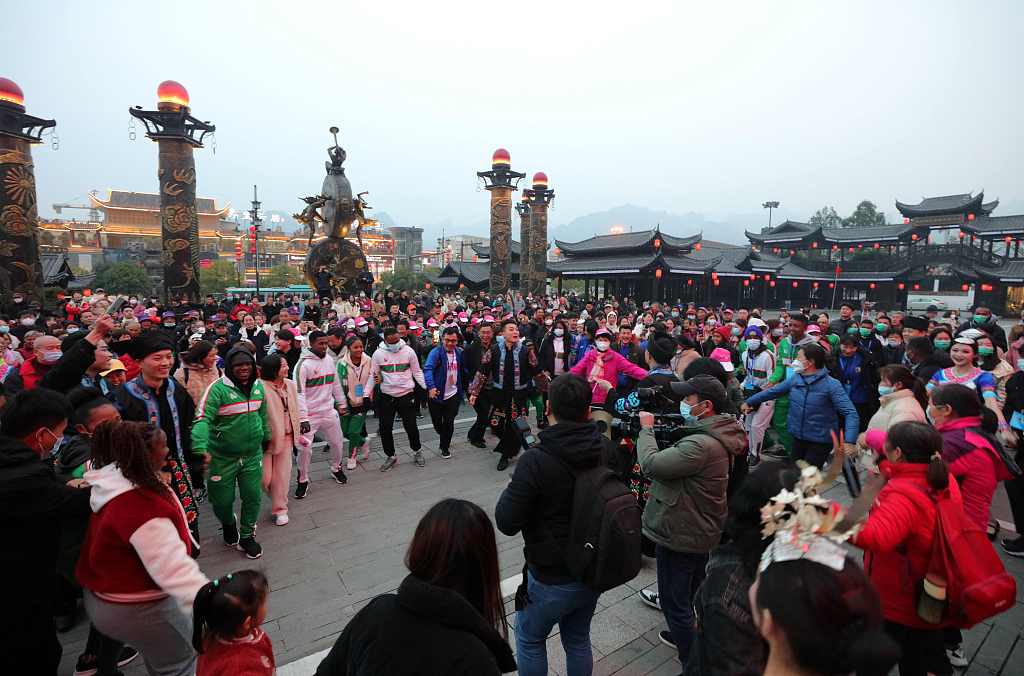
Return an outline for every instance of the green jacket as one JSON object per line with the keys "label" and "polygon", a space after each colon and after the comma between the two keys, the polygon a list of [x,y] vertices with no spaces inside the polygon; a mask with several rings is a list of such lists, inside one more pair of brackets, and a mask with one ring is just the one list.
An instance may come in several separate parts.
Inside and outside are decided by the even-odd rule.
{"label": "green jacket", "polygon": [[248,398],[225,374],[209,386],[197,406],[197,416],[191,431],[193,453],[210,453],[221,456],[241,458],[263,453],[263,447],[270,439],[270,427],[268,423],[264,389],[260,380],[256,377]]}
{"label": "green jacket", "polygon": [[719,544],[727,515],[727,491],[729,468],[733,457],[742,462],[747,450],[747,435],[734,416],[720,414],[699,420],[696,424],[684,428],[685,435],[674,445],[660,451],[651,431],[643,429],[638,438],[638,460],[644,476],[651,480],[650,493],[642,515],[642,533],[656,543],[676,552],[709,553]]}

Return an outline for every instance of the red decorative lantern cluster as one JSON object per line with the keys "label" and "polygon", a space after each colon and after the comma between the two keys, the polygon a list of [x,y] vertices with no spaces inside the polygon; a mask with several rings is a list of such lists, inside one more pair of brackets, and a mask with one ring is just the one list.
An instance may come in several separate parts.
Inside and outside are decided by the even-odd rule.
{"label": "red decorative lantern cluster", "polygon": [[250,225],[249,230],[250,254],[256,255],[256,229],[255,225]]}
{"label": "red decorative lantern cluster", "polygon": [[242,258],[243,252],[241,239],[237,239],[235,245],[235,255],[236,261],[240,261]]}

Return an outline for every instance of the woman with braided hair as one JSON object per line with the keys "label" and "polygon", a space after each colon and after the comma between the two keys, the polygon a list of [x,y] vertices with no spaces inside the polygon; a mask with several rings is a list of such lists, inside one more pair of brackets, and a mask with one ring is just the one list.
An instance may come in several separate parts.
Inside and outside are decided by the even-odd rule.
{"label": "woman with braided hair", "polygon": [[95,628],[111,638],[138,648],[150,674],[182,676],[194,674],[196,657],[191,645],[192,621],[188,614],[197,592],[207,581],[190,554],[194,545],[183,507],[167,484],[174,479],[159,472],[167,455],[167,437],[158,427],[136,422],[106,422],[95,427],[93,439],[92,467],[83,477],[92,487],[90,503],[93,512],[75,575],[84,589],[85,607]]}

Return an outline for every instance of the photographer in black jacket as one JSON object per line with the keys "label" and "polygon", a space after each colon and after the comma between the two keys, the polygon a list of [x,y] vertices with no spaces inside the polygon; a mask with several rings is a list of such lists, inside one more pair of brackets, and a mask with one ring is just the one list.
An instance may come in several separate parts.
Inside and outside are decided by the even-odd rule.
{"label": "photographer in black jacket", "polygon": [[566,564],[564,550],[569,535],[575,479],[573,472],[595,467],[602,461],[605,439],[588,419],[591,397],[591,386],[579,376],[564,374],[554,379],[549,386],[550,426],[538,433],[539,445],[526,451],[518,462],[510,482],[499,499],[495,512],[496,527],[508,536],[523,532],[526,566],[525,577],[517,597],[516,641],[519,669],[525,673],[547,673],[545,642],[555,624],[559,625],[569,673],[584,673],[593,663],[590,639],[590,626],[599,594],[574,578]]}

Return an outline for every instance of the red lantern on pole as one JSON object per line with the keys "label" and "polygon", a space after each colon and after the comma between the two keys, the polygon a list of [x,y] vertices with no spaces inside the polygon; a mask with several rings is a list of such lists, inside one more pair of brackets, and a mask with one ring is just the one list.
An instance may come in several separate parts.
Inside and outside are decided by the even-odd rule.
{"label": "red lantern on pole", "polygon": [[769,286],[772,288],[774,288],[776,286],[776,282],[773,280],[769,282]]}
{"label": "red lantern on pole", "polygon": [[872,283],[869,284],[869,289],[873,290],[876,289],[876,284],[872,282]]}
{"label": "red lantern on pole", "polygon": [[972,213],[970,213],[969,215],[968,213],[967,220],[970,221],[974,221],[976,217],[976,215]]}
{"label": "red lantern on pole", "polygon": [[880,243],[876,243],[878,242],[874,243],[873,248],[876,250],[880,249]]}
{"label": "red lantern on pole", "polygon": [[900,291],[904,290],[906,286],[903,282],[897,284],[898,288]]}
{"label": "red lantern on pole", "polygon": [[794,280],[792,283],[792,287],[797,288],[799,284],[799,282]]}
{"label": "red lantern on pole", "polygon": [[819,287],[819,283],[815,281],[815,282],[812,283],[812,287],[815,289],[817,289]]}
{"label": "red lantern on pole", "polygon": [[835,283],[833,282],[829,282],[828,287],[830,289],[836,288],[835,287]]}
{"label": "red lantern on pole", "polygon": [[750,280],[748,279],[744,279],[743,282],[743,286],[748,287],[749,287],[750,283]]}
{"label": "red lantern on pole", "polygon": [[970,287],[968,284],[962,284],[961,286],[961,290],[965,292],[969,291]]}
{"label": "red lantern on pole", "polygon": [[688,279],[687,281],[687,285],[690,286],[694,285],[693,284],[693,279]]}
{"label": "red lantern on pole", "polygon": [[920,285],[919,283],[915,283],[913,286],[913,290],[920,290]]}

